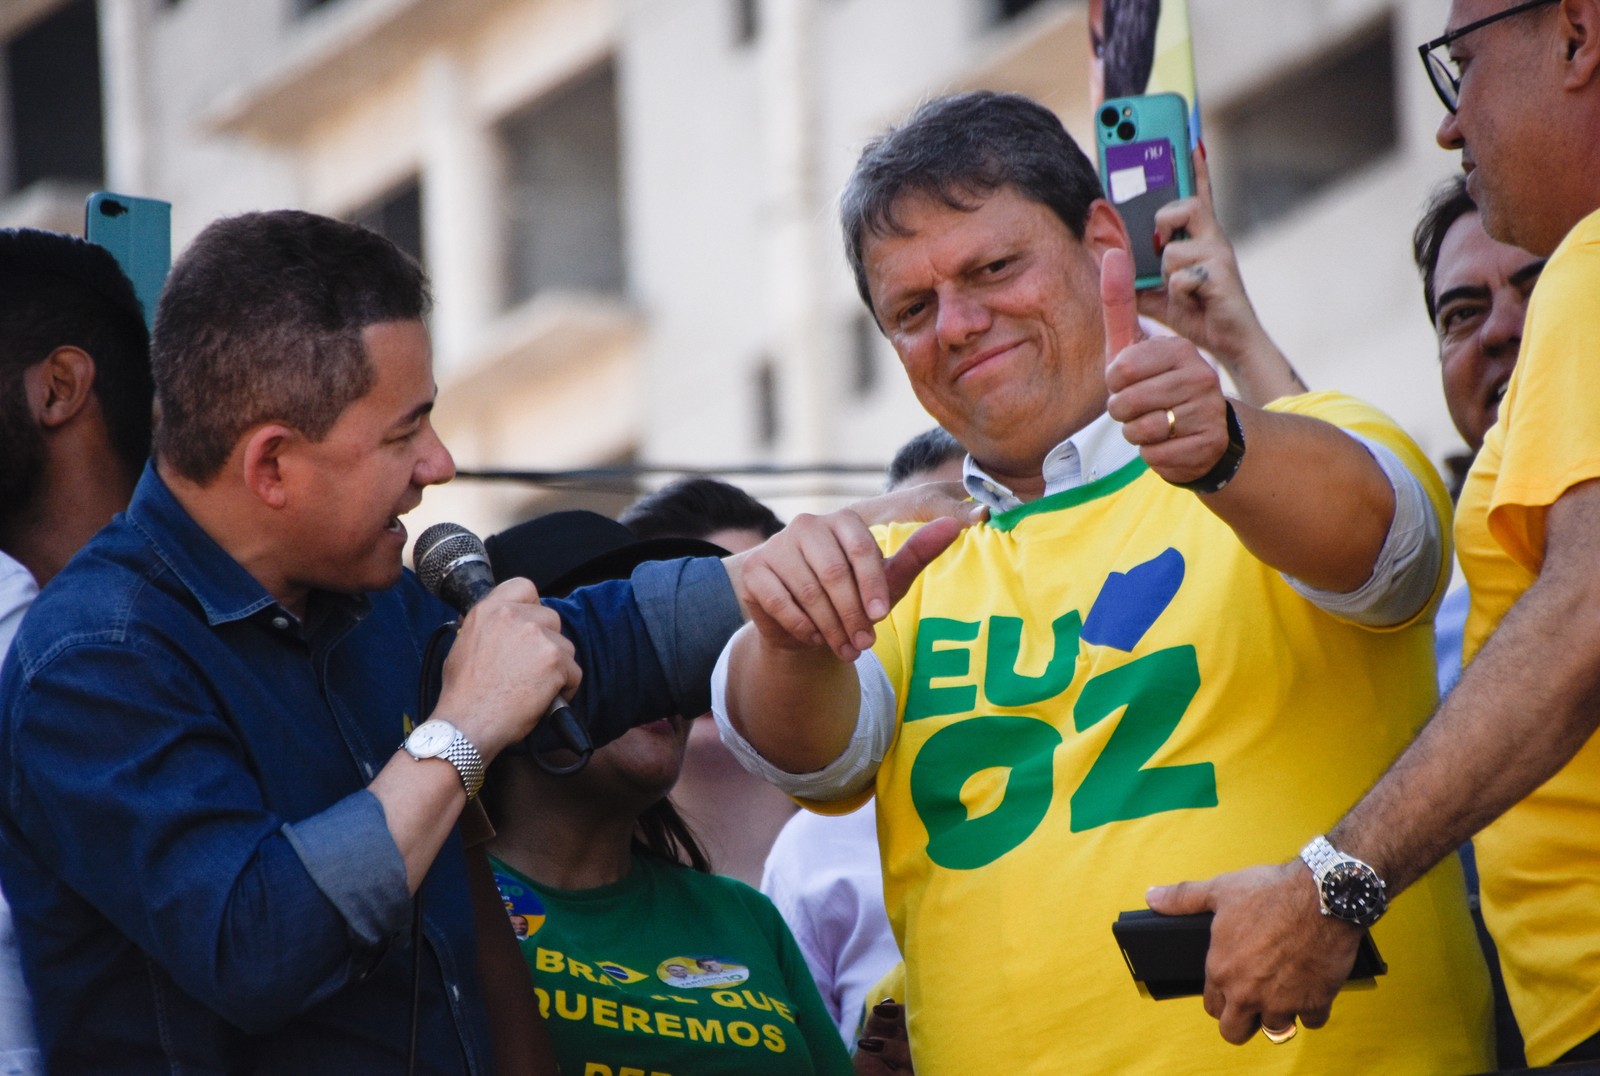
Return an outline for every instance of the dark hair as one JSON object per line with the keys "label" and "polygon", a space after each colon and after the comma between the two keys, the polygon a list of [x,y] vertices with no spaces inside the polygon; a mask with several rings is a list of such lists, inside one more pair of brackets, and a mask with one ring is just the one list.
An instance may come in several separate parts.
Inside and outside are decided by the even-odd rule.
{"label": "dark hair", "polygon": [[[705,873],[711,873],[710,861],[696,840],[690,828],[667,796],[662,796],[641,811],[636,821],[631,843],[634,850]],[[504,752],[490,764],[487,778],[479,791],[479,799],[492,825],[503,827],[506,823],[506,805],[503,790],[504,775],[513,756]]]}
{"label": "dark hair", "polygon": [[1146,92],[1154,62],[1156,33],[1161,7],[1160,0],[1104,0],[1102,11],[1102,32],[1101,53],[1104,91],[1106,98],[1138,95]]}
{"label": "dark hair", "polygon": [[906,122],[866,145],[841,197],[841,217],[847,257],[861,297],[876,318],[861,252],[866,237],[905,234],[894,213],[905,195],[932,196],[957,210],[973,210],[981,200],[1006,186],[1053,211],[1077,239],[1083,237],[1090,206],[1104,194],[1095,169],[1054,113],[1022,95],[975,91],[932,100],[918,108]]}
{"label": "dark hair", "polygon": [[638,538],[705,538],[721,529],[753,529],[768,538],[782,530],[783,524],[769,508],[738,487],[713,478],[691,477],[676,480],[636,500],[618,518]]}
{"label": "dark hair", "polygon": [[1413,257],[1422,275],[1425,302],[1431,322],[1436,316],[1436,300],[1434,284],[1438,260],[1444,237],[1453,224],[1464,215],[1477,212],[1477,207],[1466,189],[1464,177],[1458,175],[1447,180],[1434,191],[1413,234]]}
{"label": "dark hair", "polygon": [[897,450],[887,469],[885,487],[889,491],[895,490],[914,475],[935,470],[950,460],[964,457],[967,450],[944,428],[936,426],[914,436]]}
{"label": "dark hair", "polygon": [[267,421],[285,421],[313,440],[324,438],[346,407],[369,391],[376,377],[363,345],[362,330],[374,324],[422,319],[430,302],[422,269],[388,240],[359,226],[304,212],[285,210],[241,215],[213,223],[200,234],[174,266],[160,298],[152,345],[158,416],[154,447],[161,459],[190,480],[206,482],[220,470],[242,433]]}
{"label": "dark hair", "polygon": [[704,873],[711,873],[710,861],[698,844],[689,827],[668,797],[663,796],[641,812],[637,820],[632,843],[635,849]]}
{"label": "dark hair", "polygon": [[131,475],[136,475],[150,454],[152,395],[149,338],[141,307],[130,282],[107,249],[69,235],[30,229],[0,229],[0,372],[8,384],[60,346],[76,346],[95,360],[94,392],[103,413],[112,447]]}

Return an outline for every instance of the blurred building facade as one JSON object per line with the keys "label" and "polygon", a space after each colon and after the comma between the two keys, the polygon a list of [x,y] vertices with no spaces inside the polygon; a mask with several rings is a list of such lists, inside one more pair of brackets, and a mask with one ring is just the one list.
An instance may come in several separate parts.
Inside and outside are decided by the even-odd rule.
{"label": "blurred building facade", "polygon": [[[461,468],[513,470],[619,466],[882,465],[900,441],[930,424],[854,292],[838,241],[833,201],[862,143],[930,95],[973,87],[1026,91],[1054,108],[1089,145],[1087,0],[6,0],[0,7],[0,224],[81,230],[83,196],[100,187],[172,201],[175,252],[217,215],[294,206],[365,222],[420,256],[434,283],[438,423]],[[1430,188],[1457,166],[1431,139],[1440,113],[1413,46],[1443,29],[1447,0],[1190,0],[1205,136],[1222,209],[1260,316],[1311,385],[1348,390],[1384,406],[1438,459],[1459,447],[1440,399],[1434,345],[1409,257],[1409,231]],[[431,493],[410,528],[448,517],[486,531],[562,503],[618,508],[634,491],[572,493],[512,482],[460,481]],[[877,488],[876,476],[732,476],[786,514]]]}

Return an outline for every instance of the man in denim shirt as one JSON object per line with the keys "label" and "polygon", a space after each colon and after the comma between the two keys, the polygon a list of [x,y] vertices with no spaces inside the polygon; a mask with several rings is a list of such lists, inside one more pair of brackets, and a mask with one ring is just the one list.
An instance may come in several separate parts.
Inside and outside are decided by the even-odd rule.
{"label": "man in denim shirt", "polygon": [[[632,578],[542,606],[527,581],[505,582],[468,615],[446,663],[434,717],[451,723],[431,747],[409,739],[427,638],[453,615],[402,569],[403,515],[454,467],[428,420],[434,397],[422,273],[386,241],[352,226],[296,212],[236,217],[210,226],[175,266],[160,308],[152,354],[160,420],[154,455],[128,508],[55,578],[22,626],[0,687],[7,704],[0,727],[0,877],[15,909],[43,1050],[51,1071],[398,1071],[405,1056],[414,960],[420,962],[417,1063],[426,1072],[488,1072],[494,1063],[475,959],[477,938],[458,818],[477,785],[476,765],[527,736],[558,692],[579,713],[701,713],[710,664],[740,615],[727,575],[715,560],[645,565]],[[410,943],[413,893],[423,898],[421,954]]]}

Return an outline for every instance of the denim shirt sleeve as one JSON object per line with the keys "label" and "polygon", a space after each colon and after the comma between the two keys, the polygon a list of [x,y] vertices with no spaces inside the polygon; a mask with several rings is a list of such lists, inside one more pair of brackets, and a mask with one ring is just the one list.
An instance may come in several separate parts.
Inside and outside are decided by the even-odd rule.
{"label": "denim shirt sleeve", "polygon": [[[8,812],[28,838],[28,852],[172,976],[184,990],[248,1033],[269,1032],[359,977],[383,953],[382,943],[409,919],[409,897],[391,837],[382,828],[382,810],[369,792],[357,792],[288,827],[269,803],[202,677],[174,662],[171,654],[137,645],[88,643],[74,646],[34,669],[23,684],[8,669],[4,684],[13,689],[3,746],[12,780],[5,792]],[[362,840],[393,855],[371,852],[358,873],[345,857]]]}
{"label": "denim shirt sleeve", "polygon": [[706,713],[711,707],[710,680],[721,649],[742,624],[742,616],[725,568],[717,558],[691,558],[678,560],[649,562],[639,566],[631,577],[636,600],[651,641],[665,671],[681,715],[692,717]]}
{"label": "denim shirt sleeve", "polygon": [[380,946],[407,918],[410,897],[403,859],[389,832],[382,805],[370,791],[364,790],[337,802],[324,811],[298,823],[285,823],[280,829],[315,884],[340,913],[354,935],[366,946]]}
{"label": "denim shirt sleeve", "polygon": [[[570,704],[598,747],[636,726],[667,715],[699,716],[710,707],[710,675],[722,646],[741,623],[738,605],[724,568],[716,558],[690,558],[642,564],[628,580],[608,581],[578,589],[566,597],[545,602],[562,616],[564,633],[573,641],[583,678]],[[542,746],[550,734],[543,725],[534,733],[534,744]]]}

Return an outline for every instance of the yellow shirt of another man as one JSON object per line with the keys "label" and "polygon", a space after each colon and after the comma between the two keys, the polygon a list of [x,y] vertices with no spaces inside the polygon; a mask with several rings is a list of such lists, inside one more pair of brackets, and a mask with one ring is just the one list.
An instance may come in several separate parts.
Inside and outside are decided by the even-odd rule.
{"label": "yellow shirt of another man", "polygon": [[[1579,223],[1550,258],[1529,304],[1519,360],[1500,409],[1498,424],[1490,430],[1461,494],[1456,529],[1459,554],[1472,595],[1462,655],[1469,663],[1513,603],[1534,583],[1543,561],[1546,511],[1572,486],[1600,477],[1600,262],[1600,215],[1598,211]],[[1600,1030],[1600,738],[1592,738],[1559,773],[1476,837],[1484,918],[1497,943],[1510,1001],[1523,1033],[1530,1064],[1547,1064]]]}

